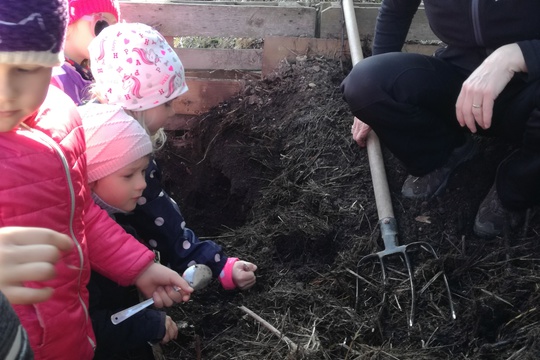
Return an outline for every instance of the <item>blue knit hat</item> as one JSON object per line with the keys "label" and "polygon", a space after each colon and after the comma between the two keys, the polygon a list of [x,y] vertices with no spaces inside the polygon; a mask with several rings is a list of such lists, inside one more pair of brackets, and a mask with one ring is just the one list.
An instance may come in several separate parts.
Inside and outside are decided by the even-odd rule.
{"label": "blue knit hat", "polygon": [[59,65],[64,61],[63,48],[68,19],[67,0],[0,0],[0,63],[28,65],[39,65],[49,67]]}

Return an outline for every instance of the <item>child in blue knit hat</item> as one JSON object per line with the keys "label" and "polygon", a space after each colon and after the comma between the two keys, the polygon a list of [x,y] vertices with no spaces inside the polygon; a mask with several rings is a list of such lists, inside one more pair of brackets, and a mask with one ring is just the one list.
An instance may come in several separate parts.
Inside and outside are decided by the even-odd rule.
{"label": "child in blue knit hat", "polygon": [[76,109],[69,97],[55,87],[49,87],[52,68],[63,61],[63,43],[68,16],[66,0],[1,0],[0,6],[0,161],[3,171],[0,177],[0,227],[35,227],[48,228],[68,236],[72,244],[71,249],[65,251],[54,267],[55,278],[40,280],[29,277],[21,283],[27,289],[52,288],[52,295],[47,300],[35,304],[17,303],[13,307],[26,331],[36,359],[89,360],[93,358],[96,344],[91,322],[88,315],[88,283],[91,269],[122,285],[136,285],[145,296],[153,298],[156,306],[161,307],[188,300],[193,289],[179,274],[164,266],[154,263],[154,254],[127,233],[93,202],[87,182],[84,132]]}

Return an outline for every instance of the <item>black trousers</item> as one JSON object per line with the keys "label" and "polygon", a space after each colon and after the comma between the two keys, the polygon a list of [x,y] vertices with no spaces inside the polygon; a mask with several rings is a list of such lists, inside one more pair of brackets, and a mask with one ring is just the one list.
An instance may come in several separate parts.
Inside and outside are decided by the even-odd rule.
{"label": "black trousers", "polygon": [[[445,164],[451,151],[464,143],[467,129],[460,127],[455,114],[455,104],[463,83],[471,72],[455,66],[450,61],[418,54],[406,53],[388,53],[367,58],[357,64],[343,81],[341,87],[344,98],[354,115],[371,126],[385,146],[401,160],[411,175],[422,176]],[[496,181],[498,193],[504,205],[513,209],[523,209],[540,203],[540,80],[527,81],[526,74],[516,74],[495,102],[491,129],[477,131],[480,135],[502,136],[521,145],[519,150],[508,157],[499,167]]]}

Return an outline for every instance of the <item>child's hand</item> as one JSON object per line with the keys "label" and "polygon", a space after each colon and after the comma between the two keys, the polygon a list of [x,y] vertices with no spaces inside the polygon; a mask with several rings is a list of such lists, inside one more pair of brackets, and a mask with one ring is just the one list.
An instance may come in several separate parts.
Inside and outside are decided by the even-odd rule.
{"label": "child's hand", "polygon": [[185,280],[176,272],[158,263],[152,263],[146,270],[142,272],[136,280],[135,284],[141,291],[145,295],[149,297],[152,296],[154,300],[154,306],[159,308],[165,306],[171,306],[173,303],[184,302],[188,301],[193,290]]}
{"label": "child's hand", "polygon": [[248,262],[239,260],[234,263],[232,273],[232,278],[235,284],[238,288],[242,290],[247,289],[253,286],[256,281],[256,277],[254,273],[257,269],[257,267],[255,264]]}
{"label": "child's hand", "polygon": [[165,324],[166,328],[166,332],[164,337],[161,342],[161,344],[165,344],[169,342],[169,341],[177,338],[178,333],[178,329],[177,324],[173,321],[171,317],[167,315],[166,318],[166,322]]}
{"label": "child's hand", "polygon": [[11,304],[30,304],[45,301],[53,294],[53,288],[28,288],[23,286],[21,282],[30,281],[45,281],[55,277],[54,264],[60,259],[62,251],[67,251],[73,247],[73,241],[67,236],[52,230],[43,228],[21,227],[5,227],[0,229],[0,288]]}

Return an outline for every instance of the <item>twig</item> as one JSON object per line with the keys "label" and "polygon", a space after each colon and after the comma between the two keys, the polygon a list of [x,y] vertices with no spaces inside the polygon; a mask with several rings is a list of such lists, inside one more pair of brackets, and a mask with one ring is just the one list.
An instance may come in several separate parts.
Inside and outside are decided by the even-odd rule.
{"label": "twig", "polygon": [[508,356],[507,360],[511,360],[517,358],[525,349],[526,351],[527,346],[523,347],[515,352],[509,357]]}
{"label": "twig", "polygon": [[195,337],[195,346],[196,358],[197,360],[201,360],[202,359],[201,344],[200,336],[196,334]]}
{"label": "twig", "polygon": [[269,323],[256,314],[252,311],[246,307],[242,305],[243,306],[239,306],[240,309],[252,317],[259,322],[265,327],[285,342],[289,347],[292,352],[296,352],[298,350],[298,346],[290,339],[286,336],[282,334],[282,333]]}
{"label": "twig", "polygon": [[513,308],[514,306],[509,302],[505,300],[499,296],[487,290],[480,288],[480,291],[484,292],[485,294],[489,295],[502,302],[508,305]]}
{"label": "twig", "polygon": [[201,164],[206,158],[209,151],[212,145],[215,140],[221,133],[222,132],[218,131],[208,144],[203,156],[203,158],[195,164],[197,165]]}
{"label": "twig", "polygon": [[347,268],[345,270],[353,275],[357,278],[363,281],[371,286],[375,289],[378,289],[379,287],[365,278],[361,276],[355,272]]}

